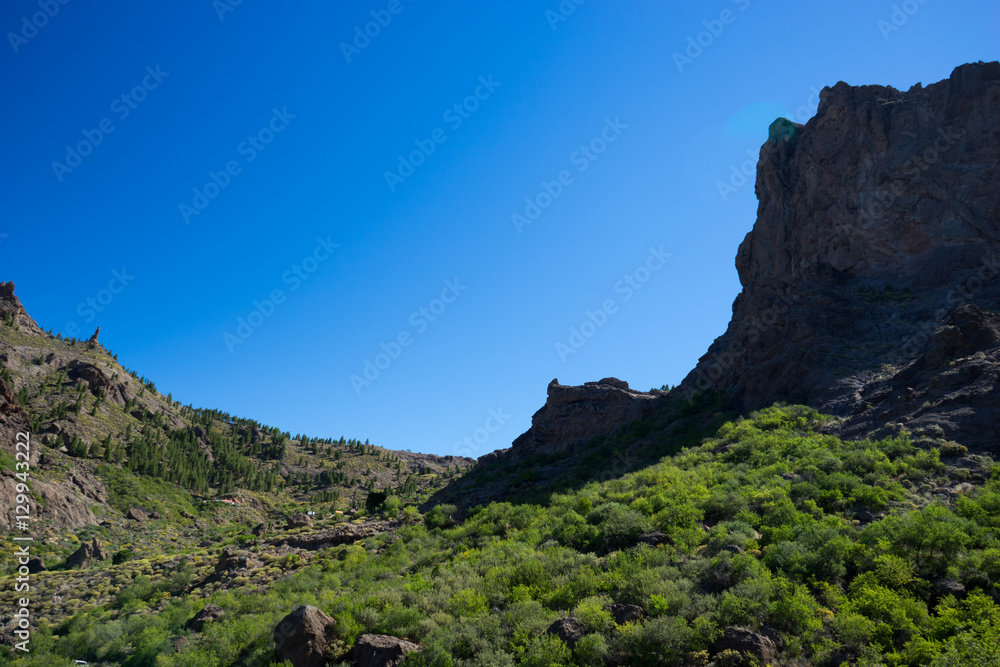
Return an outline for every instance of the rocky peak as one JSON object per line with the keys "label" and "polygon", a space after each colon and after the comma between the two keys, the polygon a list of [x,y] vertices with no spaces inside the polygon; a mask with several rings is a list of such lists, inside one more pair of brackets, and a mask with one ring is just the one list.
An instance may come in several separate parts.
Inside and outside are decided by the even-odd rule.
{"label": "rocky peak", "polygon": [[[946,437],[975,437],[998,406],[988,394],[968,396],[964,407],[941,383],[935,392],[934,372],[924,360],[932,344],[940,357],[943,343],[955,355],[980,353],[989,359],[981,387],[997,376],[997,349],[987,340],[997,318],[1000,224],[1000,62],[963,64],[946,80],[924,87],[919,84],[904,92],[885,86],[851,86],[842,82],[822,90],[817,114],[803,126],[781,119],[771,125],[769,139],[761,149],[756,183],[757,221],[738,249],[736,264],[743,290],[734,303],[731,324],[680,386],[685,393],[714,389],[726,391],[739,409],[756,409],[780,400],[805,402],[853,419],[859,435],[872,431],[881,420],[941,426]],[[975,349],[938,330],[951,318],[970,318],[956,309],[976,303],[983,333]],[[900,412],[898,393],[908,390],[933,408],[931,412],[912,406]]]}
{"label": "rocky peak", "polygon": [[18,298],[15,294],[15,284],[11,281],[6,282],[0,282],[0,315],[5,319],[12,317],[17,325],[32,330],[39,330],[37,323],[29,316]]}

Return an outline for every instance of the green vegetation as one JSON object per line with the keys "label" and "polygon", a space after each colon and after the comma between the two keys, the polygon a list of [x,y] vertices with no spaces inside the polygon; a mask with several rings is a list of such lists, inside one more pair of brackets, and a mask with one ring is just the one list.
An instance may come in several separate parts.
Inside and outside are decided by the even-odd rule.
{"label": "green vegetation", "polygon": [[[627,476],[553,494],[544,505],[497,503],[474,508],[462,519],[454,507],[438,506],[417,523],[350,545],[323,549],[302,560],[282,559],[280,577],[268,590],[249,584],[199,597],[191,588],[206,569],[137,576],[105,606],[84,606],[72,617],[36,635],[35,653],[136,666],[267,665],[274,659],[271,632],[281,617],[300,604],[315,604],[336,619],[335,659],[343,660],[360,633],[375,632],[413,639],[424,646],[404,663],[412,665],[705,665],[714,654],[718,664],[754,664],[745,654],[715,655],[713,644],[725,627],[738,626],[781,634],[783,665],[1000,665],[1000,469],[983,458],[980,471],[945,466],[938,450],[916,446],[905,434],[877,442],[841,441],[819,431],[827,419],[806,407],[774,407],[722,425],[712,438]],[[587,633],[572,649],[545,631],[554,620],[570,615],[580,620]],[[194,634],[186,622],[206,602],[225,608],[227,617]],[[648,612],[644,620],[617,626],[605,607],[612,603],[638,604]],[[665,533],[667,542],[655,548],[637,543],[651,529]],[[399,512],[390,495],[372,509]],[[961,484],[969,489],[949,495],[934,490]],[[950,579],[966,588],[941,586]]]}

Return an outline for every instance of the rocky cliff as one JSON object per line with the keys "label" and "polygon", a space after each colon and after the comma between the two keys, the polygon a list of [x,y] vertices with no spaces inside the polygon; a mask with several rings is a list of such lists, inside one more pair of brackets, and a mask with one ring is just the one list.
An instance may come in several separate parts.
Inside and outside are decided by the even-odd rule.
{"label": "rocky cliff", "polygon": [[770,128],[770,137],[761,149],[755,190],[759,201],[756,223],[738,249],[736,264],[743,290],[734,302],[732,321],[680,387],[685,396],[709,389],[725,391],[736,406],[745,411],[780,401],[804,402],[844,418],[840,434],[855,437],[888,434],[903,428],[917,435],[955,440],[970,447],[997,448],[994,426],[1000,413],[998,346],[1000,339],[1000,190],[1000,62],[958,66],[947,80],[903,92],[890,87],[837,85],[823,89],[817,114],[803,126],[779,118]]}
{"label": "rocky cliff", "polygon": [[635,392],[614,378],[572,387],[550,383],[546,405],[533,416],[531,428],[508,449],[482,457],[479,462],[508,464],[538,455],[572,455],[575,446],[666,410],[676,400],[723,393],[738,413],[761,408],[780,401],[806,403],[843,418],[835,429],[845,437],[883,437],[905,430],[918,437],[939,442],[951,440],[976,449],[1000,449],[994,426],[1000,421],[1000,181],[1000,62],[961,65],[944,81],[903,91],[888,86],[851,86],[842,82],[822,90],[817,114],[804,125],[778,118],[760,152],[756,185],[758,218],[737,251],[736,266],[743,289],[734,302],[732,321],[680,386],[669,394]]}
{"label": "rocky cliff", "polygon": [[510,451],[511,461],[522,460],[535,454],[563,452],[596,436],[610,433],[629,423],[645,418],[661,407],[665,392],[655,391],[648,393],[630,389],[626,382],[613,378],[606,378],[596,382],[588,382],[581,386],[562,386],[555,378],[548,386],[546,404],[533,415],[531,428],[515,440]]}

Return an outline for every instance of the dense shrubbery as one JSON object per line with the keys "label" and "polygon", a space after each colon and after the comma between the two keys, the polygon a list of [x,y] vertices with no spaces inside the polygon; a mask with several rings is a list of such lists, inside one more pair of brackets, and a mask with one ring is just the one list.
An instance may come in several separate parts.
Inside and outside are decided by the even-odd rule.
{"label": "dense shrubbery", "polygon": [[[846,442],[815,432],[825,419],[804,407],[775,407],[722,427],[715,438],[626,477],[553,496],[547,507],[498,503],[474,509],[463,521],[452,525],[454,507],[441,507],[427,514],[426,524],[401,527],[396,542],[385,539],[328,550],[264,595],[217,594],[209,601],[233,612],[175,653],[170,636],[191,634],[183,626],[197,608],[185,596],[159,603],[160,614],[147,615],[162,594],[140,579],[119,597],[126,600],[119,612],[89,609],[59,628],[58,653],[91,660],[127,658],[126,665],[208,665],[269,664],[272,628],[294,605],[316,604],[337,620],[337,651],[345,653],[363,631],[390,634],[421,642],[425,649],[407,659],[405,665],[506,666],[705,664],[722,629],[734,625],[777,630],[784,639],[783,656],[800,664],[929,665],[1000,664],[1000,510],[1000,467],[950,506],[932,498],[930,489],[958,471],[944,467],[936,450],[919,448],[902,436],[878,442]],[[572,650],[545,631],[555,619],[574,614],[587,631]],[[645,621],[617,626],[605,607],[612,603],[639,604],[649,613]],[[937,585],[946,578],[963,582],[969,593],[963,600],[940,592]],[[654,549],[636,543],[650,529],[664,532],[670,542]]]}

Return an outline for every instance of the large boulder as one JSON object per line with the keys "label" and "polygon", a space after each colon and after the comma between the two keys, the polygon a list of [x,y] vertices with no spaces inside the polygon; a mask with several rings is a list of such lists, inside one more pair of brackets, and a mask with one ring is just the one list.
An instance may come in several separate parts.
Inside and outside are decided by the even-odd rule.
{"label": "large boulder", "polygon": [[777,657],[778,647],[773,639],[763,634],[741,627],[730,627],[725,629],[723,635],[716,640],[714,647],[716,653],[721,653],[727,650],[732,650],[742,654],[748,654],[767,664],[773,663]]}
{"label": "large boulder", "polygon": [[419,649],[420,645],[393,636],[370,634],[364,634],[356,641],[352,654],[354,667],[397,667],[404,659],[406,655]]}
{"label": "large boulder", "polygon": [[295,513],[287,518],[286,525],[288,529],[293,529],[311,526],[313,523],[312,519],[305,513]]}
{"label": "large boulder", "polygon": [[131,508],[126,515],[126,518],[131,520],[138,521],[142,522],[147,520],[147,516],[145,512],[137,508]]}
{"label": "large boulder", "polygon": [[327,662],[327,651],[333,641],[336,622],[329,616],[314,606],[304,605],[297,608],[281,620],[274,630],[273,635],[275,646],[275,657],[277,661],[290,661],[294,667],[324,667]]}

